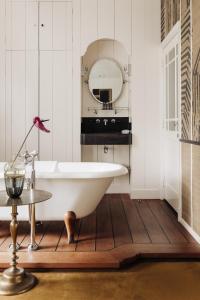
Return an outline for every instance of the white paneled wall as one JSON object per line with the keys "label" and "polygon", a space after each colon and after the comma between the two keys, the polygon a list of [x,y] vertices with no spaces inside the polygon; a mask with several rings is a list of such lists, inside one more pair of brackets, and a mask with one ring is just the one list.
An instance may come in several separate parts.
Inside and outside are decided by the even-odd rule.
{"label": "white paneled wall", "polygon": [[[118,101],[119,106],[126,105],[124,101],[128,101],[133,124],[133,145],[131,154],[132,166],[131,188],[133,197],[159,197],[160,183],[160,144],[159,140],[160,116],[159,104],[160,96],[160,14],[160,0],[53,0],[0,0],[0,160],[9,160],[16,151],[25,133],[29,128],[33,118],[36,114],[52,119],[48,125],[51,130],[51,134],[39,133],[35,128],[27,144],[28,149],[39,149],[41,159],[74,160],[81,160],[80,131],[81,103],[82,97],[86,97],[86,90],[81,95],[81,58],[86,52],[88,46],[96,40],[105,39],[118,40],[123,46],[127,55],[123,55],[122,47],[107,47],[104,41],[99,41],[94,47],[98,46],[97,53],[103,56],[112,55],[119,61],[121,65],[131,64],[131,71],[130,84],[124,90],[123,97]],[[128,157],[127,149],[120,146],[110,152],[110,160],[122,162]],[[102,151],[88,147],[84,158],[90,157],[94,160],[107,160]],[[88,65],[94,60],[93,50],[88,58]],[[92,101],[87,105],[93,105]],[[88,96],[88,101],[92,100]]]}
{"label": "white paneled wall", "polygon": [[70,161],[73,159],[72,154],[72,98],[72,2],[39,2],[39,47],[40,81],[39,109],[40,115],[51,119],[50,134],[44,134],[40,135],[40,159],[45,160],[55,160]]}
{"label": "white paneled wall", "polygon": [[133,103],[132,110],[134,142],[131,155],[132,159],[132,171],[131,194],[133,198],[160,198],[160,185],[161,181],[160,168],[160,139],[161,117],[160,103],[161,93],[160,89],[161,67],[160,27],[160,0],[134,0],[132,9],[133,15],[133,19],[132,26],[133,30],[132,41],[132,52],[133,50],[132,63],[133,68],[132,77],[132,99]]}
{"label": "white paneled wall", "polygon": [[0,137],[0,156],[1,160],[9,160],[15,154],[27,131],[30,127],[34,116],[39,115],[45,118],[51,118],[47,126],[51,129],[51,134],[39,133],[37,129],[33,130],[26,146],[30,150],[35,149],[39,149],[40,159],[49,160],[57,159],[58,160],[70,161],[73,159],[72,154],[72,117],[73,106],[72,93],[72,68],[73,64],[72,57],[72,2],[68,1],[33,1],[17,0],[19,1],[1,0],[1,30],[0,47],[1,55],[0,59],[1,65],[1,95],[0,114],[1,118]]}
{"label": "white paneled wall", "polygon": [[4,19],[6,9],[4,1],[0,1],[0,161],[5,160],[5,151],[6,153],[5,144],[5,135],[6,131],[5,120],[5,109],[6,111],[5,104],[5,67],[6,63],[5,46],[5,17]]}
{"label": "white paneled wall", "polygon": [[131,28],[132,22],[132,0],[127,0],[125,6],[124,0],[115,0],[115,39],[121,42],[127,50],[128,53],[131,54],[131,50],[132,44],[131,45],[132,37],[132,26]]}
{"label": "white paneled wall", "polygon": [[[38,113],[38,68],[37,21],[37,3],[33,1],[29,2],[23,1],[1,1],[1,5],[4,6],[1,12],[1,20],[3,28],[4,39],[1,45],[2,56],[4,57],[4,67],[1,73],[1,78],[4,82],[4,88],[2,87],[1,92],[4,90],[4,97],[1,98],[1,104],[5,103],[0,110],[3,117],[2,119],[4,124],[0,129],[1,133],[1,141],[3,141],[3,146],[5,150],[0,153],[1,160],[10,160],[12,156],[16,153],[24,137],[32,122],[33,117]],[[27,147],[33,147],[37,149],[38,145],[38,134],[36,130],[35,132],[32,132],[31,139],[27,142]]]}
{"label": "white paneled wall", "polygon": [[98,37],[99,39],[106,38],[115,39],[115,0],[102,0],[97,2],[98,4],[98,8],[97,6],[98,12],[98,25],[97,23],[98,29]]}
{"label": "white paneled wall", "polygon": [[126,50],[129,55],[131,55],[132,42],[132,4],[133,0],[80,0],[81,35],[81,53],[83,56],[86,51],[88,46],[93,42],[98,39],[106,38],[110,39],[114,39],[122,43]]}

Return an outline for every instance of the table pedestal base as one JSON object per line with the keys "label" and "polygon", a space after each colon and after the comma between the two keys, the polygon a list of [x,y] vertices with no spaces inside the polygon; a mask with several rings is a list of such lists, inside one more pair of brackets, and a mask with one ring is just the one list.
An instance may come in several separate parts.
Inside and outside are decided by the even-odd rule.
{"label": "table pedestal base", "polygon": [[17,237],[18,227],[17,214],[18,216],[17,207],[19,205],[30,205],[32,208],[31,212],[33,217],[31,224],[31,250],[34,250],[38,246],[35,241],[35,203],[47,200],[53,196],[49,193],[44,191],[36,190],[31,189],[30,191],[24,191],[21,197],[16,199],[8,198],[5,191],[0,191],[0,207],[8,206],[12,207],[10,227],[10,231],[12,239],[12,255],[10,263],[11,267],[5,270],[2,275],[0,279],[0,295],[14,295],[26,292],[36,285],[37,281],[36,277],[29,273],[25,272],[23,268],[17,268],[18,263],[17,248]]}
{"label": "table pedestal base", "polygon": [[7,269],[4,271],[0,280],[0,295],[14,295],[26,292],[32,288],[36,285],[37,281],[36,277],[29,273],[25,272],[23,268],[16,268],[10,267],[12,268]]}
{"label": "table pedestal base", "polygon": [[28,247],[28,251],[34,251],[38,250],[39,246],[36,242],[33,244],[29,244]]}

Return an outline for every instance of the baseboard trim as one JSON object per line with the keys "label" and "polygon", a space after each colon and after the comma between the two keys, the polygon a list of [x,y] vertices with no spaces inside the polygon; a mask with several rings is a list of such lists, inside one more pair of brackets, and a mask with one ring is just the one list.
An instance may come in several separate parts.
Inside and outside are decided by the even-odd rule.
{"label": "baseboard trim", "polygon": [[183,226],[191,235],[198,243],[199,245],[200,243],[200,236],[193,230],[191,226],[187,224],[185,220],[181,217],[179,217],[178,220]]}
{"label": "baseboard trim", "polygon": [[160,189],[133,189],[131,192],[131,199],[161,199],[161,193]]}
{"label": "baseboard trim", "polygon": [[130,194],[130,185],[128,184],[111,184],[111,185],[106,192],[107,193],[114,194],[118,193],[116,194],[121,193],[126,193]]}

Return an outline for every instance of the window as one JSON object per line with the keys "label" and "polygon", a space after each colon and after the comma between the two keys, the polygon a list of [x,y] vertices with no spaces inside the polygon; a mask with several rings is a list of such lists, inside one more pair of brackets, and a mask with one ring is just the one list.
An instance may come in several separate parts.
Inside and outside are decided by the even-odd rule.
{"label": "window", "polygon": [[165,130],[169,131],[170,132],[176,132],[180,129],[178,127],[179,121],[179,95],[178,91],[179,77],[179,72],[178,65],[179,61],[178,57],[179,53],[179,47],[177,43],[171,47],[167,47],[164,51],[164,82],[165,88],[164,93],[165,103],[164,108],[165,106],[164,117],[164,124]]}

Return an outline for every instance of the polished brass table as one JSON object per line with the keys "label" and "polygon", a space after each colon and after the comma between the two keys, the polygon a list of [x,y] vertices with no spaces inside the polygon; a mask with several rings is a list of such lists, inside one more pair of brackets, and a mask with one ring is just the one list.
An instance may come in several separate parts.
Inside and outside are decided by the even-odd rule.
{"label": "polished brass table", "polygon": [[31,274],[27,272],[22,268],[17,267],[17,262],[18,258],[16,253],[18,248],[16,247],[17,241],[17,233],[18,227],[17,214],[18,216],[17,209],[18,206],[27,205],[33,205],[40,202],[50,199],[53,195],[50,193],[45,191],[32,189],[30,190],[24,190],[22,194],[19,198],[14,199],[8,197],[6,191],[0,191],[0,207],[11,207],[11,214],[10,231],[13,245],[12,250],[12,256],[11,260],[10,267],[4,271],[0,280],[0,295],[14,295],[22,293],[27,291],[31,289],[37,283],[36,277]]}

